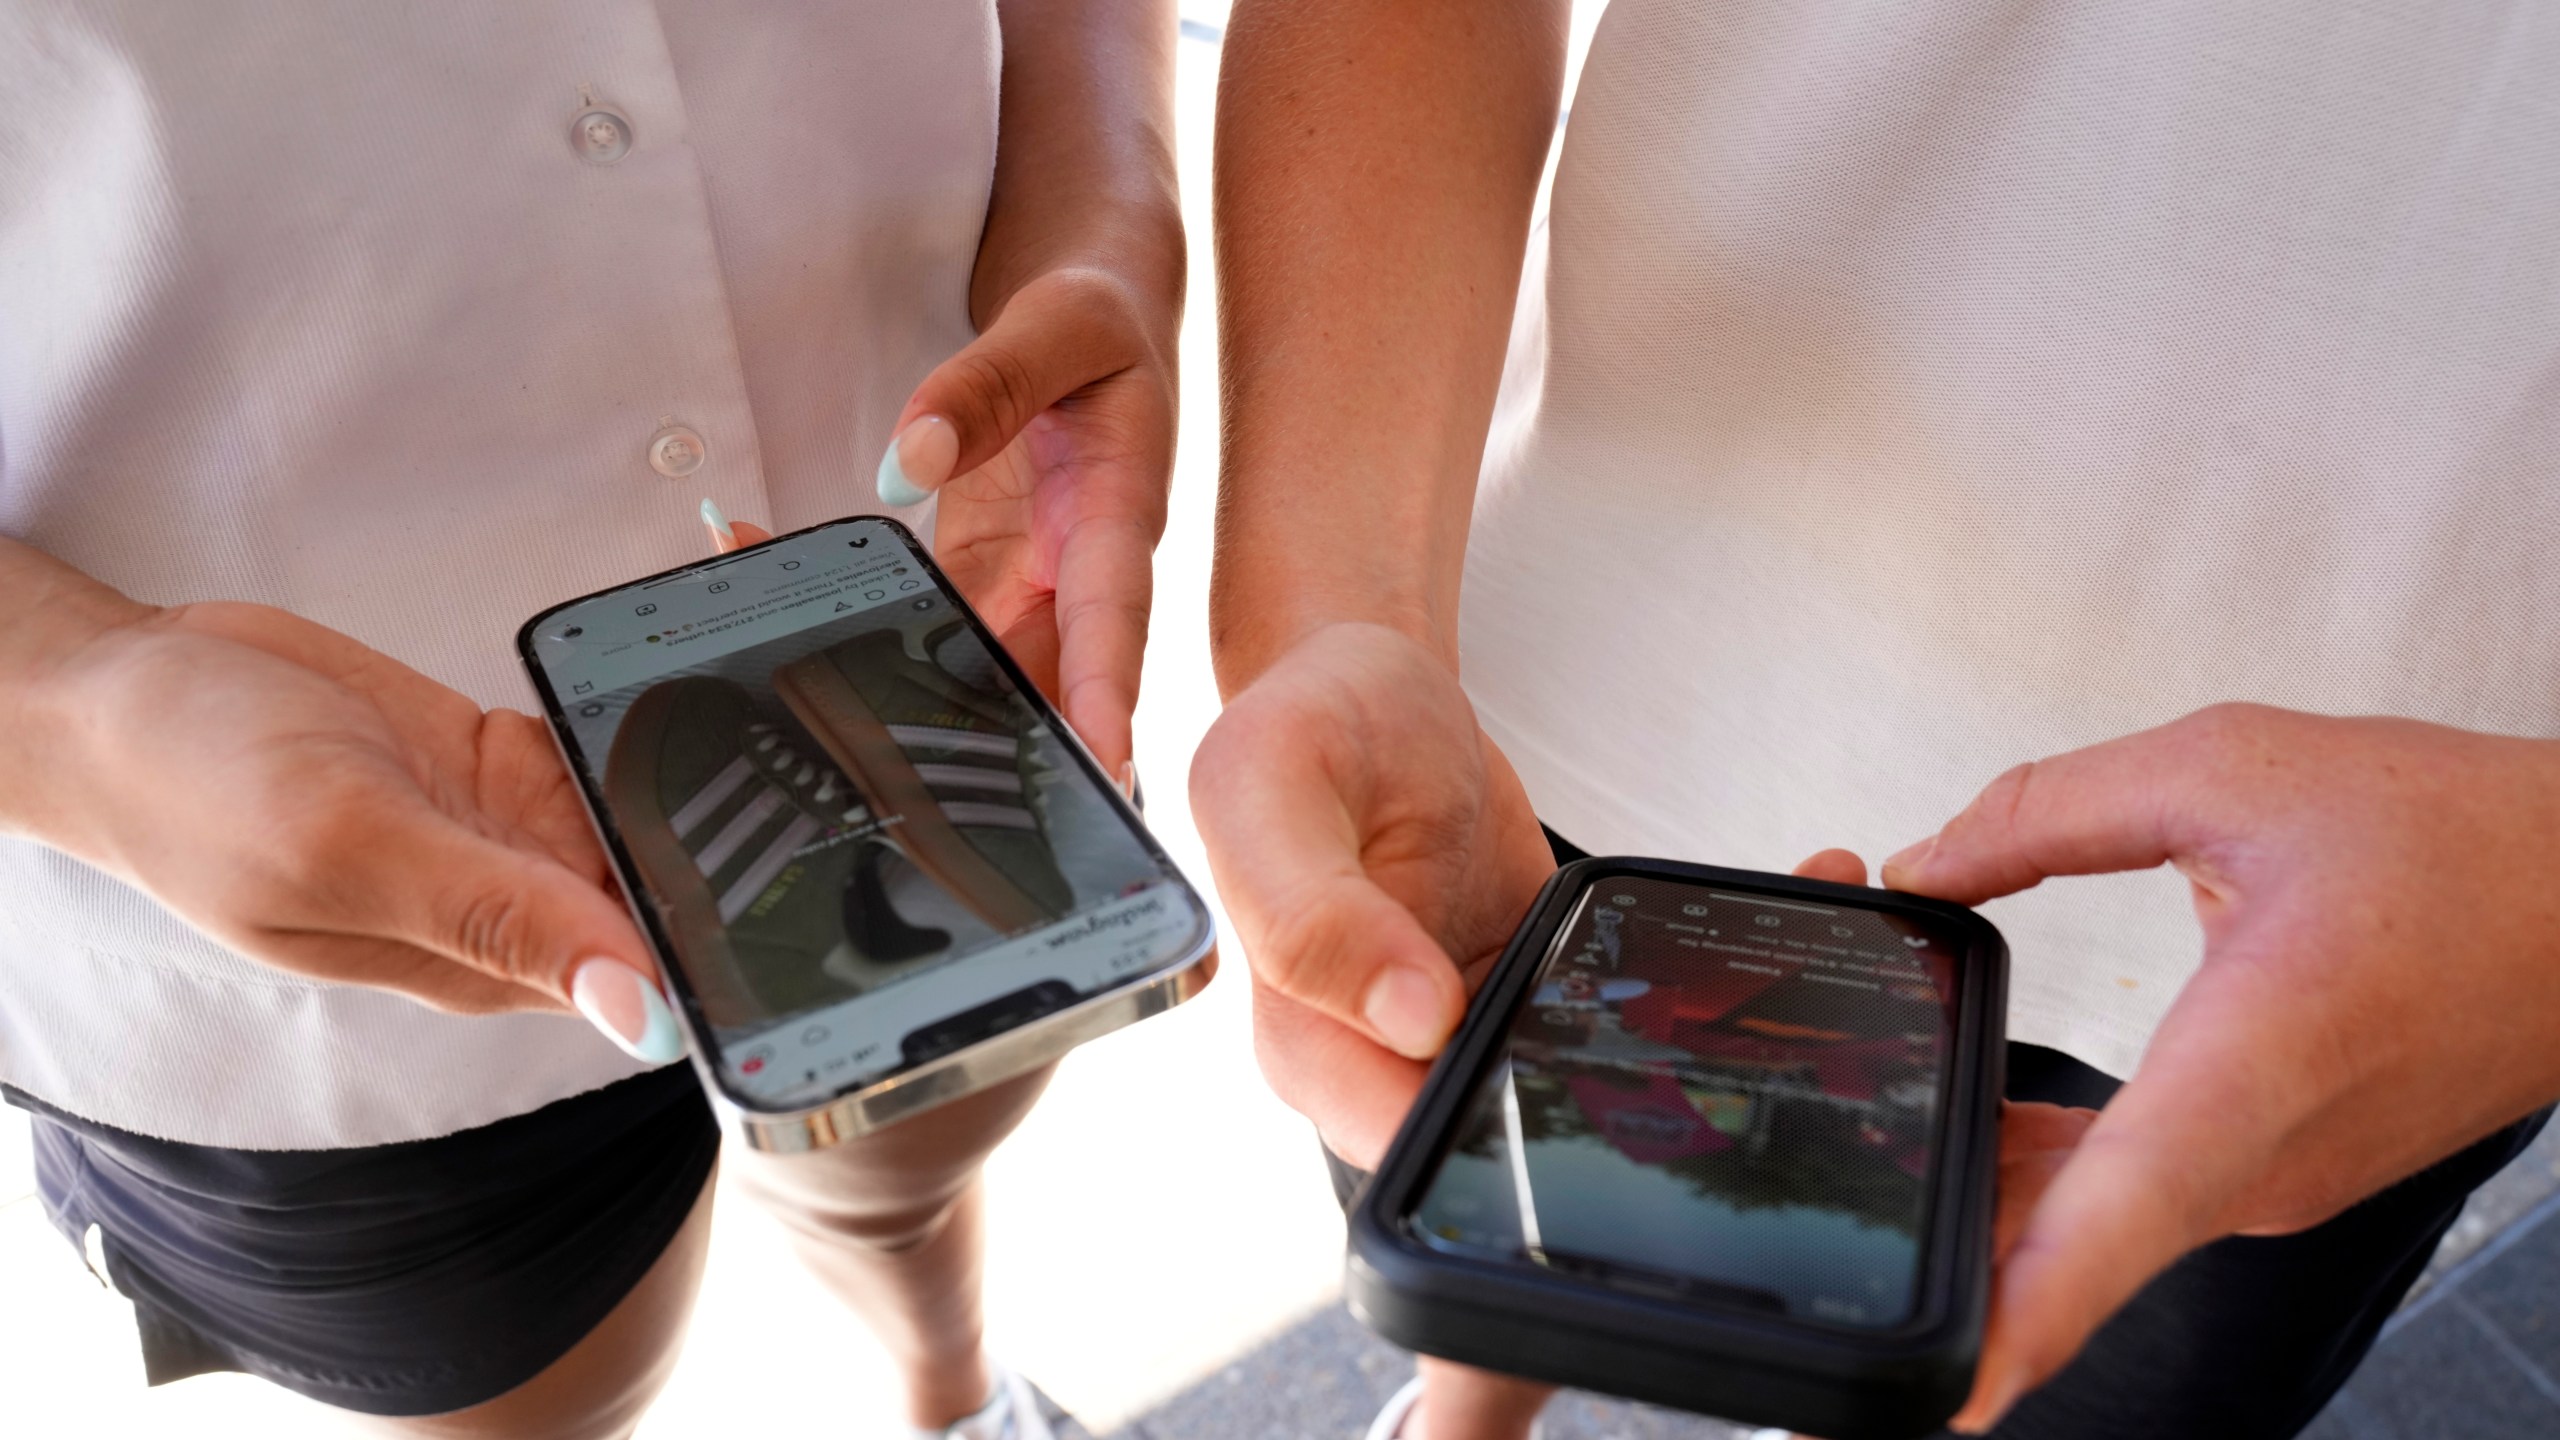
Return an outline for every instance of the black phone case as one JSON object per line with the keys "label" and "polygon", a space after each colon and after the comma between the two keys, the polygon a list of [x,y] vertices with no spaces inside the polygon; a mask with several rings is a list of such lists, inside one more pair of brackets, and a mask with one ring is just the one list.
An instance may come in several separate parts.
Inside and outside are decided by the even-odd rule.
{"label": "black phone case", "polygon": [[[1386,1339],[1410,1349],[1474,1366],[1835,1440],[1895,1440],[1928,1434],[1955,1412],[1971,1385],[1985,1321],[2004,1053],[2007,954],[1997,928],[1966,907],[1891,892],[1747,871],[1623,857],[1582,859],[1555,872],[1512,939],[1350,1216],[1346,1292],[1353,1313]],[[1912,1321],[1896,1332],[1855,1331],[1621,1291],[1535,1267],[1478,1261],[1430,1248],[1411,1237],[1401,1218],[1413,1210],[1576,897],[1595,879],[1638,876],[1926,916],[1970,938],[1959,966],[1951,1071],[1921,1253],[1920,1301]]]}

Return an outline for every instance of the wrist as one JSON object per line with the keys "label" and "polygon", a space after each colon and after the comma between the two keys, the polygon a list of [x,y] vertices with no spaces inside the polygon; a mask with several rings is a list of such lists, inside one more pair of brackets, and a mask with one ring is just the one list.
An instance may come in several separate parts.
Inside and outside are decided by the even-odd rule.
{"label": "wrist", "polygon": [[983,331],[1012,296],[1037,279],[1066,270],[1106,276],[1129,296],[1149,337],[1170,356],[1184,303],[1187,251],[1178,203],[1171,193],[1099,199],[1082,196],[1076,204],[1037,218],[1019,212],[992,217],[977,258],[971,289],[972,321]]}
{"label": "wrist", "polygon": [[1458,620],[1472,493],[1468,471],[1435,461],[1418,424],[1387,422],[1341,427],[1364,437],[1349,443],[1325,426],[1287,423],[1292,414],[1328,412],[1320,406],[1242,403],[1229,383],[1209,612],[1212,661],[1223,697],[1231,698],[1306,637],[1338,624],[1372,624],[1406,635],[1456,673],[1458,666]]}
{"label": "wrist", "polygon": [[1212,579],[1209,639],[1214,673],[1223,700],[1231,700],[1280,659],[1319,632],[1341,625],[1374,625],[1406,635],[1442,661],[1454,675],[1458,664],[1453,626],[1444,626],[1421,596],[1396,594],[1382,586],[1311,576],[1260,583],[1238,578],[1238,567],[1221,563]]}
{"label": "wrist", "polygon": [[78,677],[103,644],[160,613],[29,547],[0,538],[0,597],[20,619],[0,632],[0,833],[41,834],[45,829],[47,778],[78,771],[64,760],[81,727],[83,707],[71,696]]}

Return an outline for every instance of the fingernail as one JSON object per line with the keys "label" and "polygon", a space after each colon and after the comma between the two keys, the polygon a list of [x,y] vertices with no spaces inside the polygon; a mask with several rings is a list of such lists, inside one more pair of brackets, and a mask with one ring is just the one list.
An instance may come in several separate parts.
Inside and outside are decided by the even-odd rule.
{"label": "fingernail", "polygon": [[714,500],[707,497],[702,500],[700,510],[701,519],[719,544],[725,547],[737,545],[737,537],[729,520]]}
{"label": "fingernail", "polygon": [[655,984],[624,963],[607,957],[585,960],[572,975],[571,997],[576,1007],[595,1027],[633,1058],[659,1064],[679,1058],[685,1049],[674,1016]]}
{"label": "fingernail", "polygon": [[1428,977],[1411,967],[1400,965],[1389,968],[1372,983],[1363,1004],[1363,1016],[1389,1047],[1414,1059],[1426,1059],[1438,1053],[1446,1033],[1438,987]]}
{"label": "fingernail", "polygon": [[949,479],[958,459],[959,441],[951,423],[939,415],[925,415],[912,422],[896,436],[882,457],[877,476],[877,493],[882,502],[898,508],[918,504]]}
{"label": "fingernail", "polygon": [[1884,861],[1881,868],[1881,877],[1888,885],[1903,877],[1903,873],[1918,868],[1924,864],[1938,843],[1938,837],[1934,835],[1896,852]]}
{"label": "fingernail", "polygon": [[1123,763],[1118,779],[1120,789],[1134,807],[1142,811],[1145,805],[1134,759]]}

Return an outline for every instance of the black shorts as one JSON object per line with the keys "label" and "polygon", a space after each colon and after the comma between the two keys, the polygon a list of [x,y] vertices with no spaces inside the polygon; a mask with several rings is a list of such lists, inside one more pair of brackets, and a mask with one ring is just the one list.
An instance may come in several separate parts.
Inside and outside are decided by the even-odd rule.
{"label": "black shorts", "polygon": [[[2279,1237],[2234,1237],[2201,1247],[2156,1278],[2107,1323],[2056,1379],[2026,1397],[1990,1435],[1998,1440],[2286,1440],[2311,1422],[2352,1373],[2461,1212],[2469,1195],[2525,1150],[2550,1116],[2547,1110],[2477,1143],[2307,1231]],[[2012,1042],[2007,1052],[2007,1098],[2102,1110],[2121,1082],[2058,1051]],[[1325,1150],[1337,1198],[1347,1207],[1368,1176]],[[1560,865],[1584,854],[1549,831]]]}
{"label": "black shorts", "polygon": [[133,1303],[150,1384],[217,1370],[245,1371],[332,1406],[385,1417],[444,1413],[488,1401],[532,1378],[575,1345],[636,1285],[681,1227],[713,1169],[720,1136],[692,1069],[678,1064],[505,1120],[438,1139],[326,1151],[242,1151],[151,1139],[75,1117],[11,1089],[4,1098],[30,1111],[39,1193],[55,1225],[84,1251],[93,1225],[108,1280]]}

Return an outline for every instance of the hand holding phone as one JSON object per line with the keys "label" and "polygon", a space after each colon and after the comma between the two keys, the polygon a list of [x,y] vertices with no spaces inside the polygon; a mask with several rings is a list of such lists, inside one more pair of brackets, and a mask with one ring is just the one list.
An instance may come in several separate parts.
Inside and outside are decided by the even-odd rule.
{"label": "hand holding phone", "polygon": [[1280,1098],[1312,1119],[1335,1152],[1356,1165],[1372,1166],[1405,1114],[1426,1070],[1554,863],[1511,765],[1480,728],[1449,664],[1413,638],[1378,625],[1335,624],[1308,635],[1231,701],[1200,746],[1191,769],[1192,804],[1224,899],[1254,970],[1257,1055]]}
{"label": "hand holding phone", "polygon": [[1965,1394],[1987,1304],[2006,953],[1990,925],[1960,907],[1822,882],[1653,861],[1585,860],[1558,870],[1480,995],[1353,1215],[1350,1295],[1355,1311],[1396,1342],[1463,1363],[1837,1437],[1917,1435],[1946,1418]]}
{"label": "hand holding phone", "polygon": [[526,623],[518,643],[639,919],[661,952],[697,1065],[723,1114],[751,1145],[788,1150],[836,1142],[1039,1067],[1083,1040],[1184,1000],[1205,982],[1213,939],[1205,908],[1076,738],[901,525],[860,518],[817,527],[559,606]]}
{"label": "hand holding phone", "polygon": [[[540,720],[513,711],[491,710],[347,636],[269,606],[212,602],[164,609],[131,604],[35,552],[0,541],[0,567],[49,570],[58,610],[65,591],[87,590],[118,620],[87,637],[76,654],[10,694],[12,742],[28,746],[0,826],[19,830],[139,887],[195,927],[249,958],[297,975],[396,992],[440,1010],[470,1014],[568,1008],[574,974],[593,960],[648,974],[650,954],[610,887],[606,862]],[[54,726],[44,716],[77,717],[77,725]]]}
{"label": "hand holding phone", "polygon": [[880,499],[903,507],[936,493],[935,543],[953,579],[1024,669],[1048,691],[1115,780],[1126,772],[1149,615],[1153,552],[1165,526],[1176,411],[1173,354],[1181,307],[1179,226],[1126,226],[1082,263],[1031,276],[982,317],[982,334],[923,380],[896,421],[897,436],[879,468]]}
{"label": "hand holding phone", "polygon": [[2227,704],[2133,735],[2021,766],[1998,778],[1936,837],[1886,862],[1894,885],[1974,903],[2061,877],[2174,864],[2192,882],[2205,953],[2125,1087],[2087,1129],[2088,1143],[2046,1168],[2050,1186],[2017,1221],[2026,1238],[2003,1271],[1979,1388],[1961,1421],[1981,1430],[2067,1363],[2110,1314],[2184,1252],[2228,1234],[2278,1234],[2312,1225],[2560,1097],[2560,910],[2550,878],[2550,839],[2560,825],[2560,744],[2385,718],[2342,718]]}

